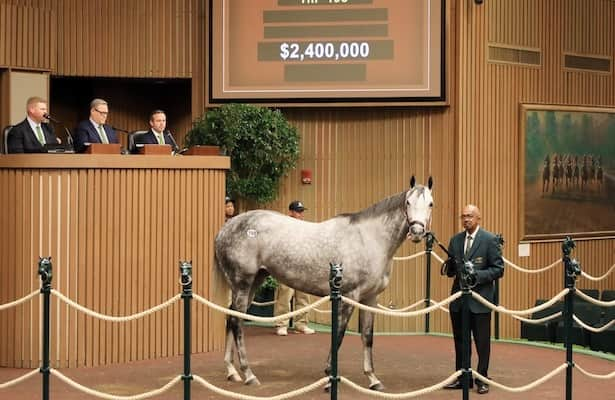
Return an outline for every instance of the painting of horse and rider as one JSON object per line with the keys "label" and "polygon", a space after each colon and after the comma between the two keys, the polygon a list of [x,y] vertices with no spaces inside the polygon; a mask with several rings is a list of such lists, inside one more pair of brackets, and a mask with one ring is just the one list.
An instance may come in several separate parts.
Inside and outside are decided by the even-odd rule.
{"label": "painting of horse and rider", "polygon": [[521,197],[524,239],[558,239],[566,235],[581,237],[615,235],[615,109],[535,105],[523,105],[521,118],[522,184]]}

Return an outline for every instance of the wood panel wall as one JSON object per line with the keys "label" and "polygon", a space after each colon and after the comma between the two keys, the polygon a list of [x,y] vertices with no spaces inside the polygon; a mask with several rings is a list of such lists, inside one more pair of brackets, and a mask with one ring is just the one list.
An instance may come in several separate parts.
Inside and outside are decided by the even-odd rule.
{"label": "wood panel wall", "polygon": [[1,26],[4,38],[0,44],[0,65],[50,69],[54,75],[67,76],[132,77],[136,78],[153,77],[187,78],[191,76],[192,62],[193,0],[138,0],[134,1],[110,0],[2,0],[0,10],[3,22]]}
{"label": "wood panel wall", "polygon": [[[223,157],[185,157],[179,161],[166,156],[118,156],[40,155],[36,156],[0,156],[0,187],[12,189],[0,191],[0,205],[6,212],[0,214],[0,282],[0,305],[20,298],[41,287],[37,268],[38,256],[51,256],[53,265],[52,287],[82,305],[103,314],[125,316],[151,308],[180,293],[178,264],[180,260],[192,260],[195,293],[213,300],[212,281],[213,237],[223,222],[224,172],[229,160]],[[140,319],[127,322],[107,322],[85,315],[52,296],[51,359],[54,367],[94,366],[178,355],[183,351],[183,306],[179,302],[168,308]],[[0,366],[34,368],[40,364],[41,296],[0,314]],[[204,352],[220,349],[223,342],[223,317],[196,302],[193,306],[192,344],[194,352]]]}

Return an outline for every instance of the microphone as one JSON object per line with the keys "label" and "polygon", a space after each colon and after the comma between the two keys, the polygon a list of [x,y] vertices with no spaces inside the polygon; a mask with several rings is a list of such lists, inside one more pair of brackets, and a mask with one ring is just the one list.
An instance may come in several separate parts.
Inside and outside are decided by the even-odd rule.
{"label": "microphone", "polygon": [[46,113],[42,115],[44,118],[53,122],[57,124],[61,124],[62,122],[52,117],[50,114]]}
{"label": "microphone", "polygon": [[173,152],[176,154],[182,154],[180,153],[179,152],[179,147],[176,142],[173,136],[169,130],[165,130],[164,135],[168,136],[173,144]]}
{"label": "microphone", "polygon": [[126,134],[130,133],[129,131],[124,129],[113,126],[111,126],[112,129],[116,131],[117,131],[124,133],[128,133]]}

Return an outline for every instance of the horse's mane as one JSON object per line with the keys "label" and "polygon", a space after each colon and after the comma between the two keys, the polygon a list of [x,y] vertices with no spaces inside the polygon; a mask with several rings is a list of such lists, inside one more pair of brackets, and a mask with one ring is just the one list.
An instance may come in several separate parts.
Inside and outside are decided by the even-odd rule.
{"label": "horse's mane", "polygon": [[[360,211],[353,213],[348,213],[340,214],[337,216],[349,218],[350,224],[355,224],[367,219],[375,218],[394,210],[402,209],[405,203],[407,191],[406,191],[393,195]],[[422,194],[424,187],[418,186],[414,189],[419,190],[419,194]]]}

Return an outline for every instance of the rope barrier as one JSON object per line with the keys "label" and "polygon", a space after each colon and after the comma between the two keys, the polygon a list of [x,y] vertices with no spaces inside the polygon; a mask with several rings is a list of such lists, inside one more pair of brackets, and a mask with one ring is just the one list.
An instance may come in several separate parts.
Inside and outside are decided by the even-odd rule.
{"label": "rope barrier", "polygon": [[329,380],[329,377],[324,377],[313,383],[287,393],[280,394],[273,396],[254,396],[237,393],[220,388],[210,383],[206,380],[198,375],[193,376],[194,381],[199,383],[208,389],[217,394],[241,400],[282,400],[294,397],[307,393],[327,384]]}
{"label": "rope barrier", "polygon": [[376,314],[405,317],[412,317],[426,314],[434,310],[439,308],[444,305],[446,305],[457,299],[463,294],[459,291],[447,298],[438,303],[436,303],[432,306],[417,311],[409,312],[405,312],[382,310],[378,308],[367,306],[353,300],[344,296],[341,296],[341,300],[360,309],[372,312]]}
{"label": "rope barrier", "polygon": [[521,321],[531,324],[541,324],[550,320],[560,317],[563,313],[560,311],[558,312],[550,315],[539,319],[530,319],[521,317],[516,315],[512,315],[512,317]]}
{"label": "rope barrier", "polygon": [[526,269],[518,266],[513,263],[504,257],[503,258],[504,262],[513,268],[521,272],[532,274],[540,273],[548,270],[554,267],[560,263],[562,262],[562,258],[559,259],[555,261],[551,264],[543,268],[537,269]]}
{"label": "rope barrier", "polygon": [[28,379],[41,371],[37,368],[21,376],[9,381],[4,383],[0,383],[0,389],[5,389],[22,382]]}
{"label": "rope barrier", "polygon": [[[449,309],[445,308],[444,306],[440,306],[439,309],[447,313],[450,313]],[[430,304],[438,304],[432,299],[430,299]]]}
{"label": "rope barrier", "polygon": [[41,292],[38,290],[36,290],[31,293],[21,298],[11,302],[0,305],[0,311],[16,306],[20,304],[29,300],[39,294]]}
{"label": "rope barrier", "polygon": [[603,275],[599,277],[594,277],[588,274],[583,271],[581,272],[581,276],[592,281],[599,281],[606,278],[614,269],[615,271],[615,264],[613,264],[607,272]]}
{"label": "rope barrier", "polygon": [[567,365],[568,364],[564,363],[550,372],[544,376],[524,386],[518,387],[510,387],[496,382],[485,377],[476,371],[472,370],[472,374],[474,378],[478,378],[479,380],[495,387],[509,392],[516,393],[528,391],[540,385],[563,371],[567,369]]}
{"label": "rope barrier", "polygon": [[610,322],[606,324],[601,327],[593,327],[588,325],[581,320],[575,315],[573,313],[573,318],[577,323],[578,324],[585,329],[590,331],[596,333],[602,332],[614,325],[615,325],[615,320],[611,320]]}
{"label": "rope barrier", "polygon": [[329,301],[329,296],[326,296],[300,309],[281,315],[274,317],[262,317],[248,314],[228,309],[228,307],[224,307],[210,301],[197,294],[193,294],[193,299],[205,305],[223,313],[229,315],[248,320],[259,322],[276,322],[288,319],[305,313]]}
{"label": "rope barrier", "polygon": [[364,388],[360,386],[348,379],[342,376],[340,377],[340,381],[344,384],[359,392],[370,396],[388,399],[403,399],[415,397],[427,394],[443,388],[447,385],[454,382],[462,375],[462,371],[457,371],[443,381],[437,384],[415,391],[403,393],[391,393],[379,392]]}
{"label": "rope barrier", "polygon": [[444,259],[440,257],[437,253],[433,252],[432,251],[432,256],[437,259],[440,263],[444,263],[445,261]]}
{"label": "rope barrier", "polygon": [[267,306],[273,305],[277,302],[274,300],[273,301],[265,302],[259,302],[253,301],[250,305],[262,307]]}
{"label": "rope barrier", "polygon": [[426,254],[426,251],[423,251],[419,252],[409,256],[397,257],[393,257],[393,260],[396,261],[405,261],[413,259],[423,255]]}
{"label": "rope barrier", "polygon": [[580,290],[576,290],[575,295],[586,301],[594,304],[600,306],[606,307],[610,307],[615,306],[615,300],[609,301],[601,301],[590,296]]}
{"label": "rope barrier", "polygon": [[598,379],[610,379],[615,378],[615,371],[605,375],[599,375],[587,372],[587,371],[577,364],[575,364],[575,368],[585,375],[591,378]]}
{"label": "rope barrier", "polygon": [[51,293],[57,296],[61,300],[76,309],[83,312],[88,315],[107,321],[118,322],[124,322],[134,320],[153,313],[171,305],[173,303],[181,298],[181,294],[176,295],[163,303],[153,307],[148,310],[143,311],[136,314],[121,317],[111,316],[99,313],[80,305],[56,290],[52,288]]}
{"label": "rope barrier", "polygon": [[424,300],[420,300],[413,304],[400,309],[392,309],[391,307],[387,307],[380,304],[377,305],[380,309],[387,310],[395,312],[403,312],[414,308],[423,303],[424,305],[425,300],[423,299]]}
{"label": "rope barrier", "polygon": [[84,393],[100,398],[112,400],[138,400],[145,399],[164,393],[170,389],[181,380],[181,376],[177,376],[160,388],[148,392],[135,395],[122,396],[120,395],[114,395],[91,389],[76,382],[59,371],[54,369],[50,369],[51,374],[57,377],[65,383],[74,388]]}
{"label": "rope barrier", "polygon": [[514,315],[525,315],[532,314],[535,312],[543,310],[553,305],[562,298],[568,293],[570,289],[563,289],[561,292],[550,300],[538,306],[529,309],[523,310],[509,310],[502,306],[496,306],[484,298],[479,294],[475,292],[471,292],[472,297],[481,303],[494,311],[500,312],[505,314]]}

